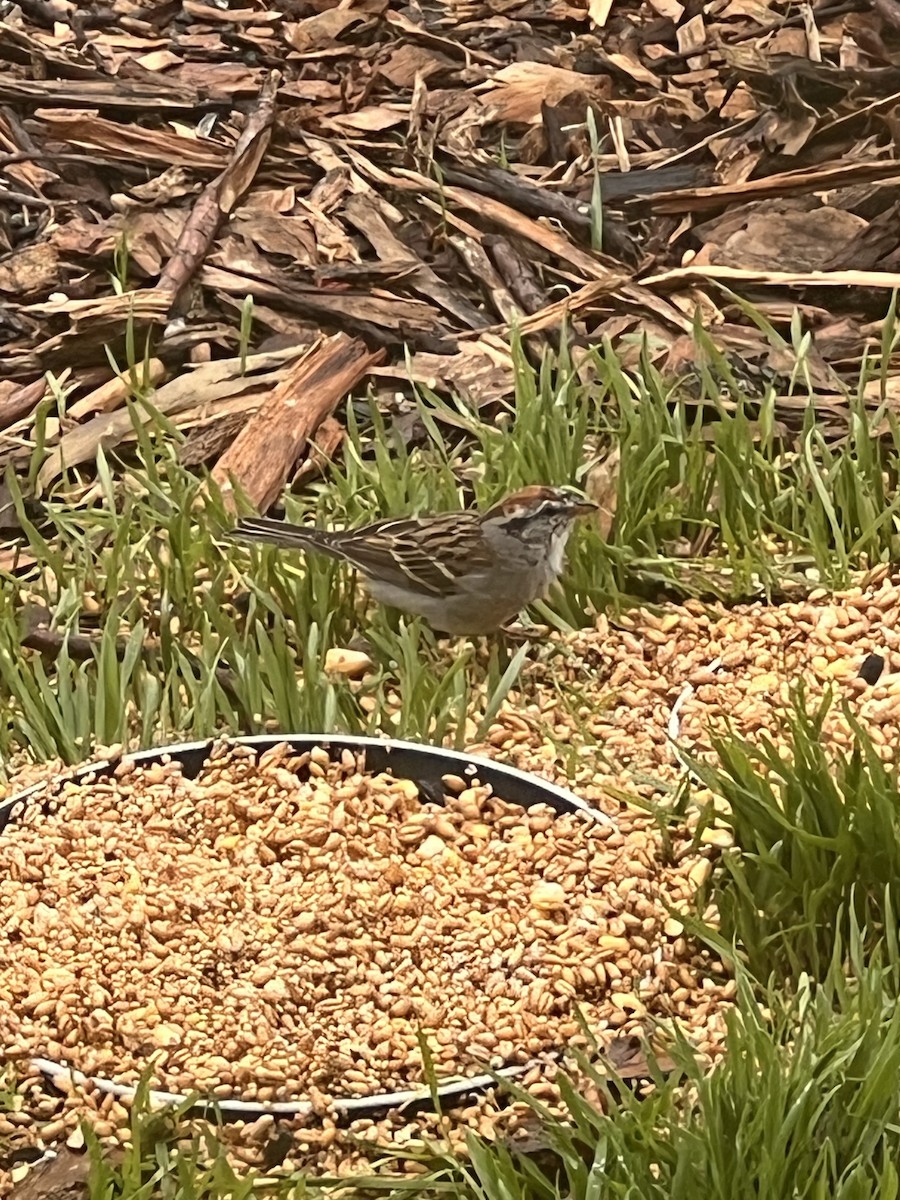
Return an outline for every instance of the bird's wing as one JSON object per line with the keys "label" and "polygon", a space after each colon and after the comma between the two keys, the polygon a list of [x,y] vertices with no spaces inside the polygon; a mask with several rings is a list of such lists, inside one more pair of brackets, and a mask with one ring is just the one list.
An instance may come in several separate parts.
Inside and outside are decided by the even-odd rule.
{"label": "bird's wing", "polygon": [[229,534],[233,539],[269,544],[285,548],[313,549],[349,562],[364,574],[391,584],[441,597],[451,596],[459,592],[458,577],[489,569],[493,560],[483,537],[479,514],[474,512],[455,512],[418,518],[385,519],[356,530],[332,532],[265,518],[243,518]]}
{"label": "bird's wing", "polygon": [[455,512],[420,518],[389,519],[361,529],[340,535],[340,553],[364,573],[401,587],[407,587],[439,597],[451,596],[459,591],[459,577],[490,567],[491,559],[481,531],[479,514],[472,512]]}

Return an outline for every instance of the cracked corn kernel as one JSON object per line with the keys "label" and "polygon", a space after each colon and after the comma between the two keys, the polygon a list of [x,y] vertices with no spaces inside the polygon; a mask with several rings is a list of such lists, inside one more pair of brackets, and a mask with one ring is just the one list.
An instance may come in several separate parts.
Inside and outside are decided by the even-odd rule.
{"label": "cracked corn kernel", "polygon": [[[634,1022],[639,1009],[623,1009],[613,996],[644,995],[659,955],[673,955],[666,904],[688,903],[698,859],[666,868],[651,833],[627,837],[578,815],[521,809],[472,782],[441,804],[423,803],[411,781],[361,773],[353,756],[335,764],[321,748],[293,758],[286,747],[260,756],[216,747],[197,779],[185,779],[175,763],[134,766],[110,779],[67,785],[47,815],[35,803],[0,835],[0,910],[9,913],[0,934],[0,990],[12,1000],[0,1013],[0,1036],[21,1054],[62,1057],[86,1073],[133,1081],[149,1063],[153,1088],[278,1101],[356,1095],[421,1086],[425,1079],[417,1035],[424,1034],[440,1075],[472,1073],[554,1051],[579,1030],[572,1018],[578,1006],[598,1032]],[[662,1012],[668,1012],[665,987],[658,987]]]}

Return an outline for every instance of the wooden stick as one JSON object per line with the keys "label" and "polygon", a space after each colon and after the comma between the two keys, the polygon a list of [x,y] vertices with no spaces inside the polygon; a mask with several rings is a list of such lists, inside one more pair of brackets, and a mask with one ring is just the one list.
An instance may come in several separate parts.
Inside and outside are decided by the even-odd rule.
{"label": "wooden stick", "polygon": [[171,257],[163,269],[156,287],[161,291],[170,293],[176,298],[205,258],[222,223],[251,185],[269,144],[274,123],[276,94],[281,75],[272,70],[261,89],[257,106],[251,114],[233,150],[230,161],[222,173],[203,190],[186,221]]}
{"label": "wooden stick", "polygon": [[240,489],[261,512],[266,511],[278,496],[308,441],[341,400],[384,356],[383,351],[370,352],[361,341],[340,332],[326,340],[319,340],[298,360],[215,465],[212,474],[230,511],[236,511],[235,490]]}

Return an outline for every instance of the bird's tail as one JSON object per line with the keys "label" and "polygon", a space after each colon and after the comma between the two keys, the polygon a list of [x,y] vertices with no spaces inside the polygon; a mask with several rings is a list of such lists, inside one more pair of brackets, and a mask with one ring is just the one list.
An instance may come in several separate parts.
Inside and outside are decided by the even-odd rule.
{"label": "bird's tail", "polygon": [[330,548],[326,532],[315,528],[299,526],[267,518],[241,518],[227,536],[232,539],[245,542],[269,544],[285,548],[313,549],[330,553]]}

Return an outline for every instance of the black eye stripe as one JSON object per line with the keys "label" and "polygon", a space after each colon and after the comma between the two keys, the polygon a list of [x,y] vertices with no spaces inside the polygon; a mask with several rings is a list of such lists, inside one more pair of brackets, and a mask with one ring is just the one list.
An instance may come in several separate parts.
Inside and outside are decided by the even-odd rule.
{"label": "black eye stripe", "polygon": [[504,524],[507,529],[511,531],[526,530],[534,526],[536,519],[541,518],[545,521],[564,520],[568,517],[568,508],[549,502],[530,514],[510,517],[505,520]]}

